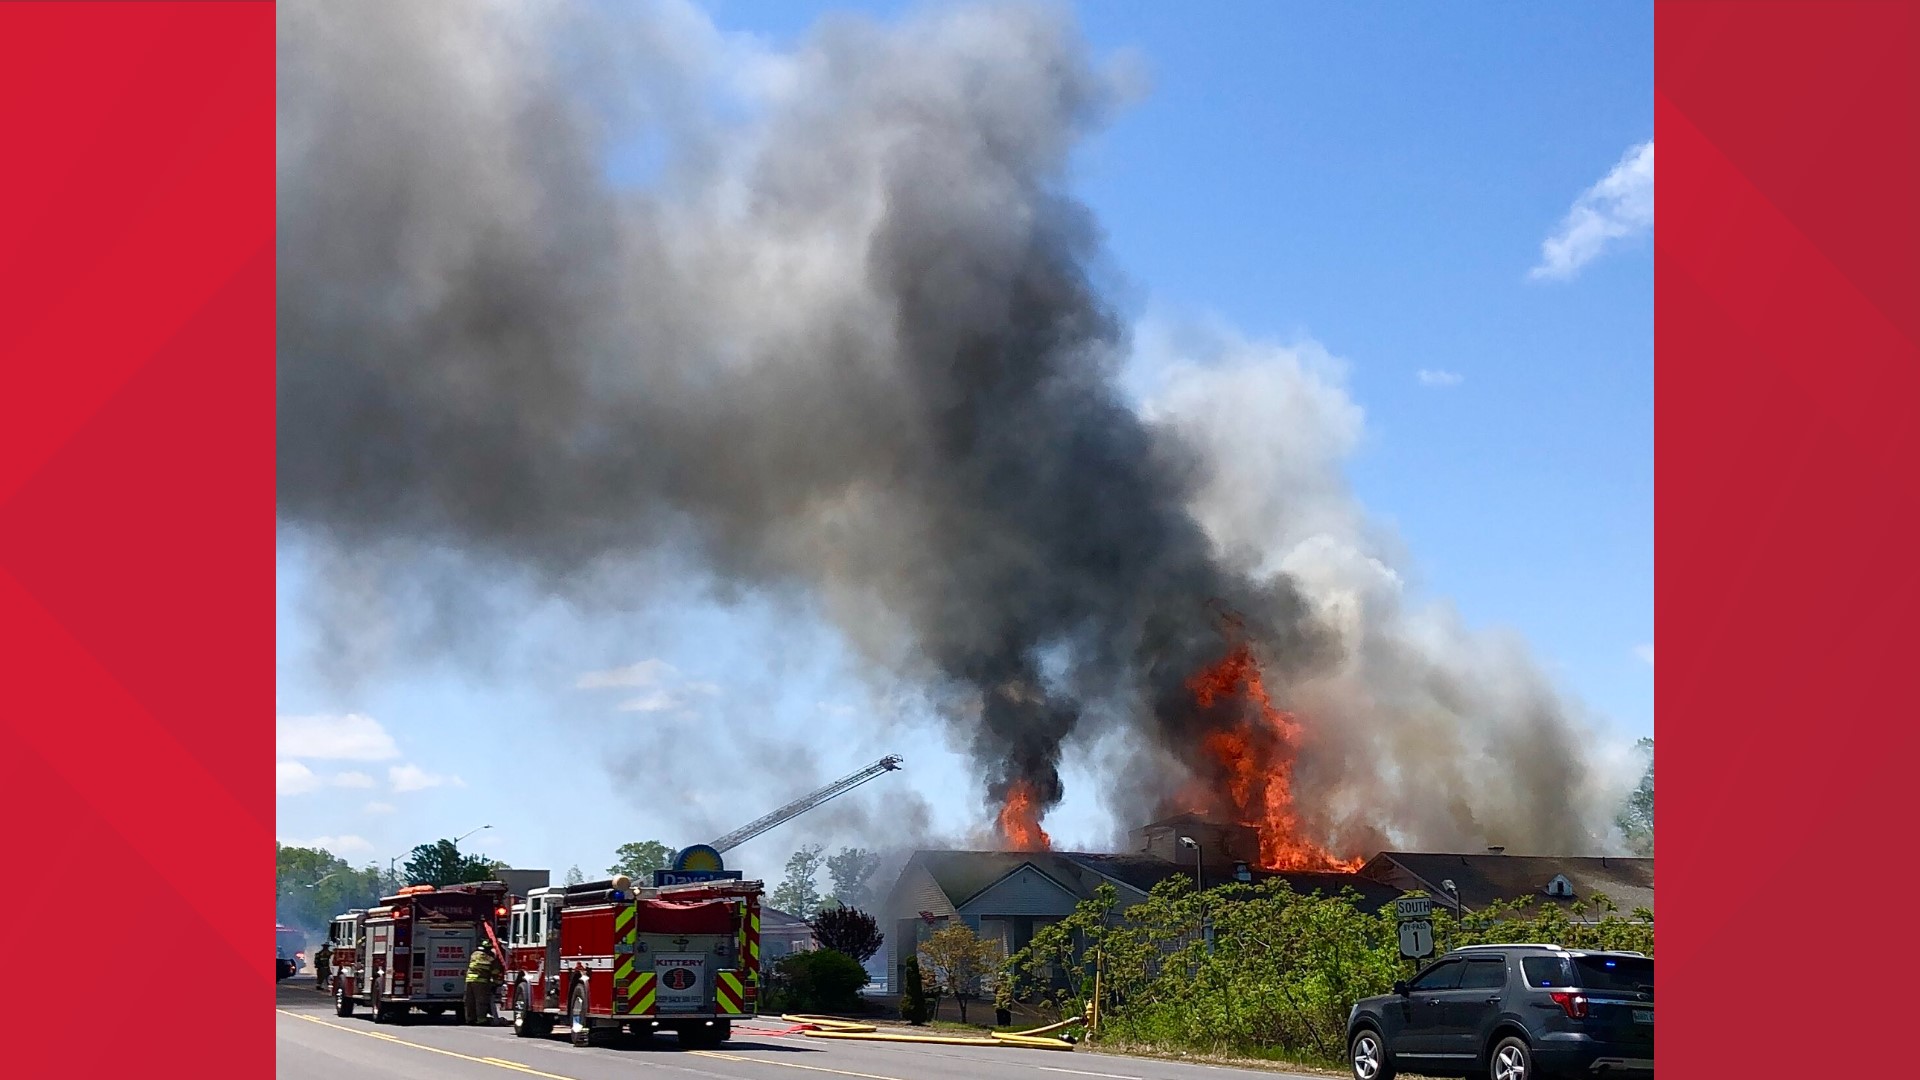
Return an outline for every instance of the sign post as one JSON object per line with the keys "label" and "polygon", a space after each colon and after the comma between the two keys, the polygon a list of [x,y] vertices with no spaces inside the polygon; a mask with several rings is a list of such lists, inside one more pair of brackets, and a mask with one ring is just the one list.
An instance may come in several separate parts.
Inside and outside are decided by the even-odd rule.
{"label": "sign post", "polygon": [[1431,919],[1431,899],[1424,897],[1404,897],[1395,901],[1398,921],[1398,941],[1402,959],[1417,961],[1433,955],[1434,947]]}

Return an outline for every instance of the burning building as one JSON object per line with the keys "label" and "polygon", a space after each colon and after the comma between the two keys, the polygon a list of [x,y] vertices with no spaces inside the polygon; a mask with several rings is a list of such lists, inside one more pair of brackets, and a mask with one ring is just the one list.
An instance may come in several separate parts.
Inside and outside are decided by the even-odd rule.
{"label": "burning building", "polygon": [[1025,946],[1037,930],[1065,916],[1103,884],[1113,885],[1123,909],[1143,901],[1157,884],[1175,878],[1192,879],[1198,869],[1207,888],[1233,881],[1259,883],[1282,878],[1297,892],[1332,895],[1349,888],[1359,895],[1362,909],[1377,912],[1405,891],[1386,881],[1362,875],[1349,868],[1281,870],[1261,865],[1262,834],[1253,826],[1184,813],[1137,828],[1131,834],[1130,851],[1120,854],[1041,850],[968,851],[927,849],[913,853],[888,893],[881,910],[890,987],[897,988],[901,967],[913,946],[947,923],[959,921],[1011,952]]}

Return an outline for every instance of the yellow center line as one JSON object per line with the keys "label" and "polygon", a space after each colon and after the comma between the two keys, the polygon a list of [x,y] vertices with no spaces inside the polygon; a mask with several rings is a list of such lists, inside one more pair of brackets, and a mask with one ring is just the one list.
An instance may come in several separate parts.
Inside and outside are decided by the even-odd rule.
{"label": "yellow center line", "polygon": [[352,1034],[375,1038],[417,1049],[480,1064],[486,1064],[553,1080],[576,1080],[574,1078],[543,1072],[524,1065],[499,1059],[472,1056],[406,1040],[381,1032],[367,1031],[334,1023],[284,1009],[276,1009],[279,1013],[300,1020]]}
{"label": "yellow center line", "polygon": [[693,1054],[723,1060],[749,1062],[760,1065],[770,1065],[859,1078],[863,1080],[902,1080],[902,1078],[865,1073],[763,1058],[752,1058],[709,1051],[689,1051]]}

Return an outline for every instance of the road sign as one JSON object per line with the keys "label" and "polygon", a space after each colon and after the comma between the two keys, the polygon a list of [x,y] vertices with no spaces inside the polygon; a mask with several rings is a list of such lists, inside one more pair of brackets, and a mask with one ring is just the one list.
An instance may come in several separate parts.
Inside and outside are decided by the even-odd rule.
{"label": "road sign", "polygon": [[1406,920],[1399,923],[1398,936],[1401,956],[1406,959],[1417,960],[1432,956],[1434,943],[1431,922],[1424,920]]}
{"label": "road sign", "polygon": [[1421,920],[1429,919],[1431,915],[1431,899],[1426,897],[1409,897],[1396,900],[1396,914],[1399,919],[1404,920],[1416,919]]}

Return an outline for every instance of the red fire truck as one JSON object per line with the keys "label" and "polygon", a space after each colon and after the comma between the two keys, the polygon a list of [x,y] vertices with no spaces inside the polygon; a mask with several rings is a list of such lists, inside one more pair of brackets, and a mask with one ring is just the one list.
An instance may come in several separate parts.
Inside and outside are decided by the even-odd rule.
{"label": "red fire truck", "polygon": [[505,883],[481,882],[437,888],[426,884],[404,888],[371,909],[350,911],[334,919],[329,937],[332,954],[330,980],[337,1016],[351,1016],[356,1005],[370,1008],[377,1023],[401,1022],[415,1009],[434,1016],[460,1008],[464,1001],[466,967],[475,946],[496,947],[495,928],[506,913],[509,896]]}
{"label": "red fire truck", "polygon": [[731,1036],[731,1022],[757,1012],[761,882],[732,879],[636,888],[623,876],[567,887],[535,889],[512,907],[508,938],[508,999],[517,1036],[542,1037],[564,1024],[575,1046],[587,1046],[624,1028],[629,1036],[645,1040],[658,1031],[674,1031],[683,1045],[716,1047]]}

